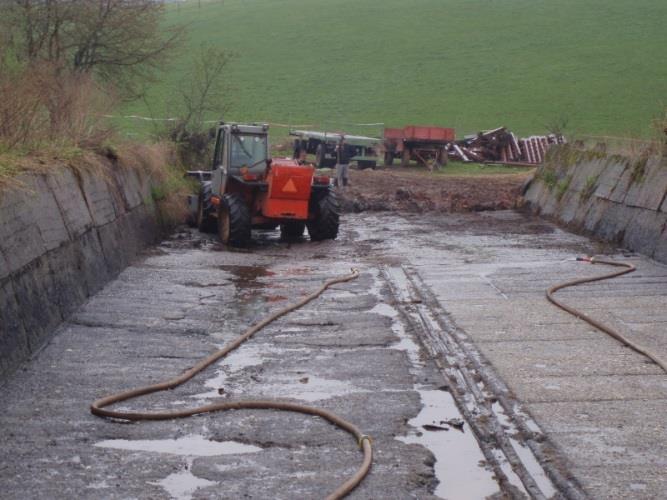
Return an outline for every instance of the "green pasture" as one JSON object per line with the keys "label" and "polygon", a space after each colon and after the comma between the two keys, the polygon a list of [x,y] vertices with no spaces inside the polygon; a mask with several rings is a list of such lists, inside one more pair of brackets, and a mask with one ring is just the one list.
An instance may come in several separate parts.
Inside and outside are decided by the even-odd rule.
{"label": "green pasture", "polygon": [[[226,119],[301,125],[372,135],[381,134],[381,126],[356,126],[360,123],[383,123],[387,125],[426,124],[456,127],[457,136],[504,125],[523,135],[545,133],[549,125],[566,121],[569,134],[649,137],[652,121],[667,105],[667,2],[663,0],[201,0],[193,0],[168,6],[168,23],[185,23],[190,27],[187,43],[150,91],[146,100],[127,105],[122,113],[161,117],[178,114],[178,102],[172,97],[176,83],[186,75],[190,56],[203,42],[230,49],[236,56],[226,76],[230,89],[226,103]],[[125,132],[141,135],[151,128],[148,123],[124,119],[116,121]],[[273,127],[274,135],[284,138],[285,128]]]}

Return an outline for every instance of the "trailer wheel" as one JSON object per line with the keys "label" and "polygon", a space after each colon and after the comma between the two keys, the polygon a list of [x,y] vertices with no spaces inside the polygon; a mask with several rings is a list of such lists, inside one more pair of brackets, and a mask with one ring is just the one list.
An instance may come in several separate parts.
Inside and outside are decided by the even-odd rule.
{"label": "trailer wheel", "polygon": [[441,150],[440,161],[440,163],[443,167],[447,165],[448,163],[449,158],[448,155],[448,151],[447,147],[446,147]]}
{"label": "trailer wheel", "polygon": [[281,239],[288,241],[296,240],[302,237],[306,225],[305,221],[289,221],[280,225]]}
{"label": "trailer wheel", "polygon": [[211,187],[210,182],[201,184],[198,198],[197,215],[196,214],[195,224],[199,231],[206,233],[210,233],[215,232],[215,222],[210,214],[212,206],[211,203]]}
{"label": "trailer wheel", "polygon": [[250,213],[243,199],[239,194],[231,193],[223,196],[222,201],[220,205],[218,219],[218,231],[221,242],[224,244],[236,247],[243,247],[249,244],[251,237],[251,220]]}
{"label": "trailer wheel", "polygon": [[407,148],[403,150],[402,154],[401,163],[401,167],[406,167],[409,165],[411,158],[411,153],[410,149]]}
{"label": "trailer wheel", "polygon": [[323,195],[312,202],[313,207],[313,218],[307,222],[307,226],[311,241],[319,241],[329,239],[335,239],[338,235],[340,215],[340,207],[338,199],[333,190],[329,190]]}
{"label": "trailer wheel", "polygon": [[326,159],[325,148],[324,144],[319,144],[316,149],[316,154],[315,152],[316,160],[316,167],[319,168],[325,168],[326,164],[327,164]]}
{"label": "trailer wheel", "polygon": [[359,160],[357,163],[358,170],[362,170],[368,168],[375,169],[376,167],[376,163],[375,161],[363,160]]}
{"label": "trailer wheel", "polygon": [[384,165],[386,166],[390,166],[393,164],[394,156],[392,152],[385,152],[384,155]]}

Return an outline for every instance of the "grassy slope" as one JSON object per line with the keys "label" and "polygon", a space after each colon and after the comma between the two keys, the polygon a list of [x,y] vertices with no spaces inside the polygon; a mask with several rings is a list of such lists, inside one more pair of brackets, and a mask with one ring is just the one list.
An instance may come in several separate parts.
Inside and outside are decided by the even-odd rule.
{"label": "grassy slope", "polygon": [[[239,54],[229,73],[235,88],[230,97],[229,119],[316,124],[360,122],[384,122],[389,126],[413,123],[455,126],[459,135],[504,124],[523,134],[545,132],[545,124],[567,116],[571,133],[626,135],[648,135],[651,120],[667,102],[667,2],[661,0],[427,0],[212,0],[198,10],[196,1],[169,9],[169,21],[191,23],[189,49],[208,41],[230,49]],[[188,60],[187,48],[160,84],[152,89],[150,100],[155,115],[169,114],[169,89],[181,76]],[[134,104],[125,111],[147,114],[144,104]],[[345,128],[352,132],[379,133],[378,129]]]}

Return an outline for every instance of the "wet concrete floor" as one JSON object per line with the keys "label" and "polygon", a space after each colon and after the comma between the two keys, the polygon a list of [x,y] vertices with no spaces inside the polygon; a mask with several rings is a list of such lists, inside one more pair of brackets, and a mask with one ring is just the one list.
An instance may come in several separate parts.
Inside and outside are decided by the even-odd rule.
{"label": "wet concrete floor", "polygon": [[[222,400],[272,398],[301,402],[333,410],[372,436],[375,452],[373,470],[351,498],[433,498],[472,499],[490,497],[663,498],[667,465],[667,377],[645,360],[545,302],[542,290],[555,281],[601,270],[567,260],[581,254],[614,251],[513,211],[452,216],[368,214],[346,216],[337,242],[279,242],[276,232],[256,233],[254,246],[247,251],[225,251],[212,238],[183,230],[152,250],[87,303],[57,331],[48,346],[0,389],[0,487],[6,498],[108,498],[320,498],[332,490],[359,466],[361,455],[352,437],[322,421],[297,414],[246,410],[199,416],[177,421],[126,424],[98,419],[88,413],[88,404],[100,396],[174,376],[235,337],[251,323],[316,289],[323,280],[359,267],[360,279],[336,286],[314,302],[267,327],[245,345],[183,387],[120,406],[135,409],[181,409]],[[617,254],[638,264],[639,272],[612,282],[564,292],[564,296],[663,353],[667,350],[667,268],[637,256]]]}

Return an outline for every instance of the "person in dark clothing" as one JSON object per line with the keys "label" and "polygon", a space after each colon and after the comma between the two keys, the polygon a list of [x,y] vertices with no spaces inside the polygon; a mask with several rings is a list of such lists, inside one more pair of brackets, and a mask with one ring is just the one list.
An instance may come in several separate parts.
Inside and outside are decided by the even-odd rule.
{"label": "person in dark clothing", "polygon": [[337,147],[336,183],[339,188],[347,187],[349,182],[348,178],[350,155],[350,151],[345,141],[345,137],[342,135]]}

